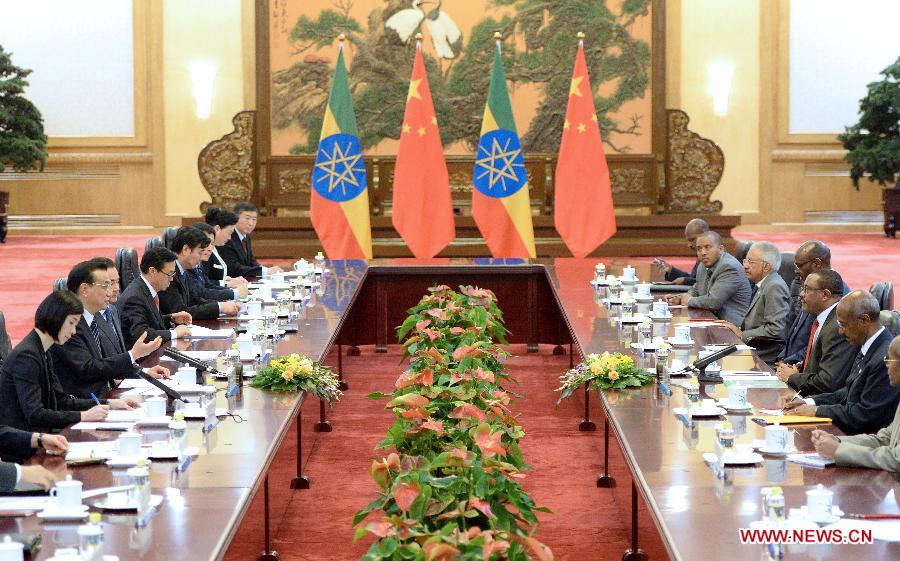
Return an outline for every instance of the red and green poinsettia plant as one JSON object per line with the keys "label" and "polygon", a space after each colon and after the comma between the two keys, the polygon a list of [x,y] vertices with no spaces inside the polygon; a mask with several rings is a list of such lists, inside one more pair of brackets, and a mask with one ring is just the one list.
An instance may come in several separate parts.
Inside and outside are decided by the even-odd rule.
{"label": "red and green poinsettia plant", "polygon": [[362,560],[473,561],[553,560],[552,551],[533,537],[538,523],[536,512],[549,512],[536,504],[518,483],[530,469],[517,445],[525,433],[509,405],[516,396],[501,385],[510,379],[502,363],[508,355],[496,342],[505,342],[507,333],[495,295],[489,290],[463,286],[458,293],[445,286],[435,286],[412,310],[397,332],[410,363],[397,380],[392,394],[371,393],[373,399],[391,398],[385,407],[393,411],[396,419],[377,448],[387,455],[372,462],[371,475],[380,488],[378,496],[354,516],[357,539],[370,534],[376,538]]}

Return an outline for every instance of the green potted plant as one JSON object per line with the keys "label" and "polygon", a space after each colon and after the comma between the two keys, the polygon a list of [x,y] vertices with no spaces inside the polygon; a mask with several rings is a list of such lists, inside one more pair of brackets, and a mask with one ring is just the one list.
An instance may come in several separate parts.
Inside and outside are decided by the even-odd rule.
{"label": "green potted plant", "polygon": [[[9,169],[20,172],[36,169],[43,170],[47,158],[46,141],[41,113],[23,94],[28,84],[26,78],[32,71],[14,66],[10,54],[0,46],[0,172]],[[9,197],[8,192],[0,191],[0,242],[4,242],[7,231],[7,212]]]}
{"label": "green potted plant", "polygon": [[860,178],[867,173],[869,180],[887,186],[884,190],[885,234],[895,238],[896,224],[900,216],[900,154],[900,56],[896,61],[881,72],[883,80],[868,84],[868,93],[860,102],[860,117],[858,122],[837,136],[847,151],[846,160],[851,165],[850,174],[854,185],[858,190]]}

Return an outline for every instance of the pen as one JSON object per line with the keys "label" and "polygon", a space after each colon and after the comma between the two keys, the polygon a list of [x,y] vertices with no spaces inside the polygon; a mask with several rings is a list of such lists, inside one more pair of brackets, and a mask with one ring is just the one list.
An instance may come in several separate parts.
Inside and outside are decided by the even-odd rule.
{"label": "pen", "polygon": [[92,391],[90,394],[90,396],[97,405],[102,405],[100,401],[97,397]]}
{"label": "pen", "polygon": [[803,396],[802,396],[800,391],[798,390],[790,399],[785,402],[785,406],[786,405],[792,402],[795,398],[799,397],[803,400]]}
{"label": "pen", "polygon": [[670,396],[672,395],[672,392],[665,383],[661,382],[658,383],[660,389],[665,395]]}
{"label": "pen", "polygon": [[847,518],[866,520],[881,520],[900,519],[900,514],[847,514]]}

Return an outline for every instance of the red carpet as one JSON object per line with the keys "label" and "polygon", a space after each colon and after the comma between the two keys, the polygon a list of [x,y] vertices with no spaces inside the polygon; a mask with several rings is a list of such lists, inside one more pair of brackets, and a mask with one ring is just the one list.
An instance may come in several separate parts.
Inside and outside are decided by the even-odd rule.
{"label": "red carpet", "polygon": [[[594,481],[602,466],[602,433],[579,433],[577,429],[584,403],[576,396],[556,407],[557,375],[568,366],[568,356],[553,356],[549,346],[542,346],[539,354],[525,354],[523,346],[514,346],[508,364],[510,372],[520,382],[512,390],[525,396],[513,404],[527,433],[521,447],[527,461],[535,468],[523,484],[538,504],[549,507],[554,513],[542,515],[537,537],[552,548],[557,560],[583,561],[601,559],[619,559],[630,541],[630,480],[619,450],[614,449],[610,460],[619,485],[614,489],[597,489]],[[331,416],[335,432],[318,435],[306,472],[312,480],[312,489],[292,492],[277,531],[275,547],[284,560],[359,560],[368,548],[368,539],[353,545],[352,518],[356,511],[375,497],[377,488],[368,475],[375,444],[383,437],[393,418],[382,403],[366,399],[365,395],[375,390],[389,391],[401,370],[399,347],[391,347],[389,354],[375,354],[371,347],[363,347],[362,357],[345,358],[345,374],[351,387]],[[251,540],[234,540],[227,559],[250,559],[259,552],[259,524],[248,521],[239,536],[250,536]],[[668,558],[646,512],[641,517],[641,545],[655,560]],[[276,489],[279,502],[289,493]],[[597,410],[595,419],[602,428],[602,418]]]}

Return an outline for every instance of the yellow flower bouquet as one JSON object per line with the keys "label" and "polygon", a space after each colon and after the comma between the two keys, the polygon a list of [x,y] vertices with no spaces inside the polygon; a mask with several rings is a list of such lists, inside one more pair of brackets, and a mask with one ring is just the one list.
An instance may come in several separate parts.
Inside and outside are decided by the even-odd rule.
{"label": "yellow flower bouquet", "polygon": [[336,375],[330,368],[312,360],[307,356],[292,354],[287,356],[271,360],[252,380],[250,386],[258,388],[265,388],[273,391],[290,392],[307,391],[331,405],[341,397],[342,393],[339,388],[339,381]]}
{"label": "yellow flower bouquet", "polygon": [[650,382],[654,377],[647,371],[637,368],[632,357],[618,353],[589,354],[585,361],[564,373],[560,378],[561,385],[556,391],[562,392],[559,401],[569,396],[582,385],[588,384],[588,390],[609,389],[621,389],[631,387],[640,387]]}

